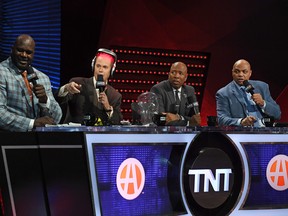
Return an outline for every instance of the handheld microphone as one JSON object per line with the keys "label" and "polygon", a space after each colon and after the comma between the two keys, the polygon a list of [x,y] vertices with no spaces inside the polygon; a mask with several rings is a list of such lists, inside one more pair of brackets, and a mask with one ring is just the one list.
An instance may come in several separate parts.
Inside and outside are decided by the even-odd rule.
{"label": "handheld microphone", "polygon": [[103,75],[98,75],[97,78],[96,84],[96,88],[100,89],[99,90],[99,93],[103,92],[104,90],[105,92],[106,84],[103,79]]}
{"label": "handheld microphone", "polygon": [[[37,83],[36,79],[37,80],[39,79],[37,75],[31,65],[29,65],[26,70],[27,70],[27,79],[30,83],[31,81],[34,87]],[[42,116],[40,117],[47,116],[52,118],[52,115],[50,113],[48,108],[47,107],[43,107],[38,104],[38,105],[40,112],[40,116]]]}
{"label": "handheld microphone", "polygon": [[38,79],[38,77],[31,65],[29,65],[26,70],[27,70],[27,79],[28,81],[33,83],[34,86],[35,84],[36,86],[37,82],[36,80]]}
{"label": "handheld microphone", "polygon": [[253,92],[254,88],[251,84],[250,84],[248,80],[246,80],[243,82],[244,88],[245,86],[245,91],[251,94],[252,96],[254,94],[254,90]]}
{"label": "handheld microphone", "polygon": [[[248,80],[246,80],[243,82],[244,88],[245,86],[245,91],[251,94],[252,96],[254,93],[254,87],[250,84]],[[260,106],[256,104],[256,106],[258,110],[264,119],[265,118],[270,118],[270,116],[263,112]]]}
{"label": "handheld microphone", "polygon": [[193,106],[194,112],[195,114],[199,114],[200,112],[199,108],[199,104],[198,103],[195,95],[191,95],[193,96],[187,97],[187,99],[188,103],[187,108],[192,108]]}

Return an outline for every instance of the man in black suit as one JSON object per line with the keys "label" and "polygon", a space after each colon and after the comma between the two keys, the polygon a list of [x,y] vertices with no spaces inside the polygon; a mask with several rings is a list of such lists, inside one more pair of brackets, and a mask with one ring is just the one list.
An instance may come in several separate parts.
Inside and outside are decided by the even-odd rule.
{"label": "man in black suit", "polygon": [[155,93],[159,99],[159,113],[166,113],[166,125],[183,125],[196,126],[200,125],[201,121],[200,113],[196,111],[198,107],[198,103],[196,99],[195,91],[194,87],[185,85],[184,84],[188,77],[187,66],[182,62],[176,62],[171,65],[168,80],[165,80],[153,86],[150,91]]}
{"label": "man in black suit", "polygon": [[[84,116],[88,116],[91,118],[95,118],[95,125],[102,125],[119,124],[123,117],[121,113],[121,105],[122,95],[107,83],[110,76],[115,70],[117,58],[116,54],[110,50],[101,48],[97,52],[94,59],[92,61],[92,69],[94,76],[89,78],[79,77],[72,78],[69,83],[66,84],[60,88],[57,94],[57,99],[61,106],[67,108],[66,115],[63,123],[67,123],[71,122],[78,123],[83,123]],[[103,78],[100,82],[100,77]]]}

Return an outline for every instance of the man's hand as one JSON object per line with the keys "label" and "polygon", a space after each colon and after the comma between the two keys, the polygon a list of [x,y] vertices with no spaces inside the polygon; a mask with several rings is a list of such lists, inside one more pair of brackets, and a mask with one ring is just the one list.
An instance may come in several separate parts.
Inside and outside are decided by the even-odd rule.
{"label": "man's hand", "polygon": [[247,117],[241,120],[240,124],[243,126],[253,126],[255,121],[258,120],[253,116],[247,116]]}
{"label": "man's hand", "polygon": [[54,125],[56,124],[53,118],[47,116],[43,116],[45,117],[42,117],[35,119],[33,128],[39,127],[43,127],[47,124]]}
{"label": "man's hand", "polygon": [[78,84],[72,81],[72,82],[66,84],[64,88],[64,91],[68,91],[71,95],[72,94],[80,93],[81,85],[82,84]]}
{"label": "man's hand", "polygon": [[99,102],[103,104],[103,106],[106,111],[110,111],[111,109],[111,105],[109,103],[108,98],[105,92],[104,91],[100,93],[99,96]]}
{"label": "man's hand", "polygon": [[264,105],[264,101],[261,95],[262,94],[256,93],[254,93],[251,97],[252,99],[258,106],[263,107]]}
{"label": "man's hand", "polygon": [[193,115],[189,121],[189,126],[200,126],[201,122],[201,118],[200,113]]}
{"label": "man's hand", "polygon": [[48,98],[47,97],[46,92],[44,86],[40,84],[37,84],[33,86],[34,93],[38,99],[40,103],[46,103]]}
{"label": "man's hand", "polygon": [[181,118],[178,114],[168,113],[163,113],[166,114],[166,124],[167,124],[172,121],[177,121],[181,120]]}

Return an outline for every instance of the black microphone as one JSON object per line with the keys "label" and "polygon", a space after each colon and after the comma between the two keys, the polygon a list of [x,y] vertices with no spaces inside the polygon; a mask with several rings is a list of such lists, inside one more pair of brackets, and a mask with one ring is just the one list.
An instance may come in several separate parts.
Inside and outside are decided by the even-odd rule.
{"label": "black microphone", "polygon": [[26,70],[27,70],[27,79],[28,81],[33,83],[34,86],[35,84],[36,86],[37,82],[36,80],[38,79],[38,77],[31,65],[29,65]]}
{"label": "black microphone", "polygon": [[[243,84],[245,88],[245,91],[251,94],[252,96],[254,93],[254,86],[253,88],[252,84],[250,84],[248,80],[244,80],[246,81],[243,81]],[[264,118],[266,118],[270,116],[268,115],[262,111],[262,110],[260,106],[256,104],[256,106],[258,110],[262,116]]]}
{"label": "black microphone", "polygon": [[251,94],[252,96],[254,94],[254,90],[253,92],[254,88],[251,84],[250,84],[248,80],[246,80],[243,82],[244,88],[245,86],[245,91]]}
{"label": "black microphone", "polygon": [[[27,79],[30,83],[31,81],[34,87],[37,83],[36,79],[37,80],[39,79],[37,75],[31,65],[30,65],[26,68],[27,72]],[[52,115],[50,113],[48,108],[47,107],[43,107],[38,104],[39,109],[40,111],[40,115],[41,117],[46,116],[51,117],[52,119]]]}
{"label": "black microphone", "polygon": [[200,112],[199,108],[199,104],[198,103],[195,95],[194,95],[187,97],[187,99],[188,103],[187,108],[192,108],[193,106],[194,112],[195,114],[199,114]]}
{"label": "black microphone", "polygon": [[103,92],[104,90],[105,92],[106,84],[103,79],[103,75],[98,75],[97,78],[96,84],[96,88],[100,89],[99,90],[99,93]]}

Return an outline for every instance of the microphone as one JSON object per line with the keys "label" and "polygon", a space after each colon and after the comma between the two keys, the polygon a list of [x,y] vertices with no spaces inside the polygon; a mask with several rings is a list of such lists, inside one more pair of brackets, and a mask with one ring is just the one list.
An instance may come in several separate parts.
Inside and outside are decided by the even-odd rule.
{"label": "microphone", "polygon": [[194,112],[195,114],[199,114],[200,112],[199,108],[199,104],[198,103],[195,95],[191,95],[193,96],[187,97],[187,99],[188,103],[187,108],[192,108],[193,106]]}
{"label": "microphone", "polygon": [[33,83],[34,86],[35,84],[36,86],[37,82],[36,80],[38,79],[38,77],[31,65],[29,65],[26,70],[27,70],[27,79],[28,81]]}
{"label": "microphone", "polygon": [[246,80],[243,82],[244,88],[245,86],[245,91],[251,94],[252,96],[254,94],[254,90],[253,92],[254,88],[251,84],[250,84],[248,80]]}
{"label": "microphone", "polygon": [[98,75],[97,78],[96,84],[96,88],[100,89],[99,90],[99,93],[103,92],[105,90],[106,86],[106,84],[103,79],[103,75]]}
{"label": "microphone", "polygon": [[[26,68],[27,72],[27,79],[30,83],[31,81],[34,87],[37,83],[36,79],[37,80],[39,79],[37,75],[31,65],[30,65]],[[47,107],[43,107],[38,104],[39,109],[40,111],[40,115],[41,117],[46,116],[51,117],[52,119],[52,115],[50,113],[48,108]]]}
{"label": "microphone", "polygon": [[[245,88],[245,91],[251,94],[252,96],[254,93],[254,87],[250,84],[248,80],[244,80],[246,81],[243,81],[243,84]],[[256,106],[258,110],[264,119],[265,118],[270,118],[270,116],[263,112],[260,106],[256,104]]]}

